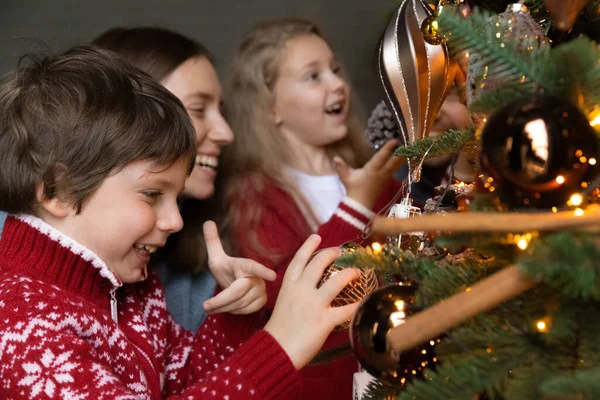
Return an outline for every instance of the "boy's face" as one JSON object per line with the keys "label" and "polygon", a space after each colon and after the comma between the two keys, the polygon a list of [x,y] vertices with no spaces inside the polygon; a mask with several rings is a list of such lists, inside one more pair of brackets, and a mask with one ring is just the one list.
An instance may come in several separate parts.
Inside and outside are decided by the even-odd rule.
{"label": "boy's face", "polygon": [[188,160],[182,157],[170,166],[153,166],[152,161],[136,161],[126,165],[122,170],[109,176],[84,204],[82,211],[77,216],[73,210],[65,217],[52,222],[55,227],[91,250],[103,260],[111,271],[124,283],[132,283],[145,279],[150,255],[159,247],[164,246],[168,236],[182,228],[183,224],[177,205],[177,197],[184,187],[188,169]]}

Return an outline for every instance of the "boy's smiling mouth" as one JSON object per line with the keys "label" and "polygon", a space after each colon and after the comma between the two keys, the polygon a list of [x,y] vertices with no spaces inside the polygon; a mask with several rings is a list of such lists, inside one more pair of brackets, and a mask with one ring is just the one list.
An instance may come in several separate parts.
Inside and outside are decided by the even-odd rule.
{"label": "boy's smiling mouth", "polygon": [[150,255],[156,252],[159,246],[155,246],[144,244],[137,243],[133,246],[136,251]]}

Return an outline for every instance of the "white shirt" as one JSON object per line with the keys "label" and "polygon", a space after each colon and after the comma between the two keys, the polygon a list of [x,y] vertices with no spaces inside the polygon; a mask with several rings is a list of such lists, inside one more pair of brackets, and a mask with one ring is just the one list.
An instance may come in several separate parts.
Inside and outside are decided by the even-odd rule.
{"label": "white shirt", "polygon": [[313,176],[296,169],[289,168],[287,172],[296,184],[300,192],[309,203],[320,224],[329,220],[336,210],[339,204],[346,194],[346,190],[338,175]]}

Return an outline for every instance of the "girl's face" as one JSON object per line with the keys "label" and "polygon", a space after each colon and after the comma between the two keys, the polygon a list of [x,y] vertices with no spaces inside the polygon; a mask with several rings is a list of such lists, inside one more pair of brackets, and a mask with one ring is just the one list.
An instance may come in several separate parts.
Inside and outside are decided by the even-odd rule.
{"label": "girl's face", "polygon": [[196,165],[187,180],[182,195],[198,199],[205,199],[211,197],[214,192],[214,185],[217,173],[218,160],[222,147],[232,142],[234,138],[233,133],[221,113],[221,87],[216,72],[211,63],[206,57],[198,56],[185,61],[161,81],[165,87],[181,100],[191,118],[196,132],[197,146]]}
{"label": "girl's face", "polygon": [[334,54],[326,42],[316,35],[306,34],[287,41],[283,51],[279,67],[278,78],[273,89],[274,99],[273,119],[284,135],[289,135],[309,146],[321,147],[338,141],[346,136],[348,129],[346,125],[350,99],[348,83],[340,76],[340,68]]}

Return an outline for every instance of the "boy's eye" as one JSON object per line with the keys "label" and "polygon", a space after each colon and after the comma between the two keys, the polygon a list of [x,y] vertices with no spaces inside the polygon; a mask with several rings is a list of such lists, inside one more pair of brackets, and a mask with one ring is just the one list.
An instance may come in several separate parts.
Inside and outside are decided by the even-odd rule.
{"label": "boy's eye", "polygon": [[158,191],[144,191],[143,194],[148,198],[153,200],[157,198],[162,195],[162,192]]}

